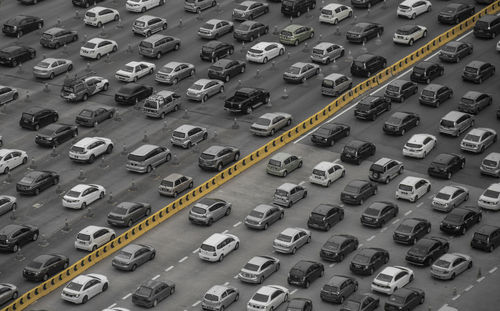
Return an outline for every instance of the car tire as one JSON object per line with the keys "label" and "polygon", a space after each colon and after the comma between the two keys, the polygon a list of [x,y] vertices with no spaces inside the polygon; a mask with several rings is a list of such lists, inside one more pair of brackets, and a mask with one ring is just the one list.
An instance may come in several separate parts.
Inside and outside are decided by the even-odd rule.
{"label": "car tire", "polygon": [[231,208],[230,207],[226,210],[225,215],[225,216],[229,216],[231,212]]}
{"label": "car tire", "polygon": [[411,38],[408,44],[409,46],[413,46],[414,42],[413,38],[412,40]]}
{"label": "car tire", "polygon": [[132,272],[136,270],[137,266],[136,264],[133,264],[130,271],[132,271]]}
{"label": "car tire", "polygon": [[94,245],[92,248],[92,252],[96,251],[97,249],[97,245]]}
{"label": "car tire", "polygon": [[82,304],[85,304],[88,300],[88,296],[84,296],[82,300]]}
{"label": "car tire", "polygon": [[151,173],[152,169],[153,169],[151,165],[148,165],[146,171],[147,173]]}
{"label": "car tire", "polygon": [[37,188],[35,190],[35,196],[39,195],[40,194],[40,190],[41,189]]}
{"label": "car tire", "polygon": [[306,288],[306,289],[310,287],[310,281],[308,280],[306,280],[304,284],[304,288]]}
{"label": "car tire", "polygon": [[93,153],[89,158],[88,162],[90,163],[94,163],[95,161],[95,156]]}
{"label": "car tire", "polygon": [[158,301],[156,298],[153,302],[153,307],[156,307],[158,303]]}
{"label": "car tire", "polygon": [[208,94],[205,94],[202,98],[202,102],[206,102],[208,99]]}
{"label": "car tire", "polygon": [[267,230],[269,228],[269,224],[267,223],[265,223],[263,230]]}
{"label": "car tire", "polygon": [[223,165],[221,162],[218,164],[217,163],[216,169],[218,172],[222,171]]}
{"label": "car tire", "polygon": [[98,28],[101,28],[102,26],[102,22],[98,22],[97,25]]}
{"label": "car tire", "polygon": [[84,201],[81,205],[80,209],[85,209],[87,206],[85,202]]}

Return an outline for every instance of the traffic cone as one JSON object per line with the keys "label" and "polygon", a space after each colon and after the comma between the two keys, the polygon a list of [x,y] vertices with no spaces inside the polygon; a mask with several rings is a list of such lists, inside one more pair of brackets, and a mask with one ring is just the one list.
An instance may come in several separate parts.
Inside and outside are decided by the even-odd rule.
{"label": "traffic cone", "polygon": [[183,21],[181,17],[179,20],[178,27],[181,28],[183,27]]}
{"label": "traffic cone", "polygon": [[454,298],[455,297],[456,297],[458,293],[457,292],[457,288],[455,287],[454,286],[452,294]]}
{"label": "traffic cone", "polygon": [[70,225],[69,224],[67,218],[65,218],[64,228],[63,226],[62,230],[63,232],[67,232],[71,231]]}
{"label": "traffic cone", "polygon": [[102,169],[104,169],[108,167],[108,165],[105,159],[105,156],[102,156],[101,159],[101,163],[100,161],[99,167]]}
{"label": "traffic cone", "polygon": [[125,144],[122,144],[122,148],[121,155],[126,155],[128,154],[127,147]]}
{"label": "traffic cone", "polygon": [[310,51],[309,47],[307,42],[304,42],[304,46],[302,50],[302,52],[307,53]]}
{"label": "traffic cone", "polygon": [[278,27],[279,26],[275,25],[272,33],[274,35],[279,35]]}
{"label": "traffic cone", "polygon": [[232,125],[232,129],[238,129],[239,127],[239,125],[237,121],[237,118],[235,117]]}
{"label": "traffic cone", "polygon": [[105,38],[107,37],[107,34],[105,30],[105,25],[102,25],[100,35],[100,37]]}
{"label": "traffic cone", "polygon": [[133,49],[131,44],[129,43],[127,46],[127,50],[126,51],[131,54],[132,52],[133,54]]}
{"label": "traffic cone", "polygon": [[368,52],[365,41],[362,42],[362,46],[361,50],[365,53],[367,53]]}
{"label": "traffic cone", "polygon": [[182,118],[185,119],[189,119],[188,109],[187,108],[184,110],[184,114]]}
{"label": "traffic cone", "polygon": [[125,26],[123,26],[121,18],[120,17],[116,26],[117,29],[121,29]]}
{"label": "traffic cone", "polygon": [[110,54],[107,54],[106,57],[105,62],[107,63],[111,63],[111,59]]}
{"label": "traffic cone", "polygon": [[40,237],[38,244],[41,247],[45,247],[49,246],[49,243],[47,238],[45,234],[41,234]]}
{"label": "traffic cone", "polygon": [[81,168],[79,172],[78,180],[82,181],[86,180],[86,177],[84,172]]}
{"label": "traffic cone", "polygon": [[375,44],[379,46],[382,45],[382,42],[380,34],[381,33],[377,34],[377,37],[375,41]]}
{"label": "traffic cone", "polygon": [[108,201],[108,203],[112,203],[113,201],[113,193],[110,191],[108,195],[107,203]]}
{"label": "traffic cone", "polygon": [[137,187],[134,180],[133,179],[129,188],[129,191],[136,191],[137,189]]}
{"label": "traffic cone", "polygon": [[76,19],[80,19],[80,11],[77,9],[76,8],[74,18]]}
{"label": "traffic cone", "polygon": [[482,273],[481,268],[478,268],[477,276],[477,280],[478,279],[482,277]]}
{"label": "traffic cone", "polygon": [[257,68],[256,73],[254,78],[257,80],[261,78],[260,69],[258,69]]}
{"label": "traffic cone", "polygon": [[26,94],[25,101],[29,103],[30,101],[31,103],[31,95],[29,90],[27,90]]}
{"label": "traffic cone", "polygon": [[29,169],[32,169],[33,170],[37,168],[36,162],[35,159],[31,159],[31,160],[30,164]]}
{"label": "traffic cone", "polygon": [[17,261],[21,261],[25,260],[25,256],[23,255],[21,251],[21,247],[19,247],[16,253],[15,258]]}
{"label": "traffic cone", "polygon": [[7,172],[5,181],[3,182],[8,183],[10,184],[12,182],[12,178],[10,170],[9,172]]}
{"label": "traffic cone", "polygon": [[283,93],[281,97],[284,99],[288,99],[289,95],[288,94],[286,86],[283,91]]}
{"label": "traffic cone", "polygon": [[122,120],[121,115],[120,115],[118,110],[117,109],[114,113],[114,120],[116,121],[120,121]]}
{"label": "traffic cone", "polygon": [[55,189],[56,194],[60,195],[64,192],[63,191],[62,187],[58,184],[56,187],[56,191]]}
{"label": "traffic cone", "polygon": [[93,218],[95,215],[92,209],[92,207],[88,207],[87,210],[87,212],[85,216],[87,218]]}
{"label": "traffic cone", "polygon": [[16,209],[12,209],[11,213],[10,214],[10,219],[13,221],[17,219],[17,213]]}
{"label": "traffic cone", "polygon": [[52,148],[50,155],[52,157],[57,157],[58,155],[55,144]]}
{"label": "traffic cone", "polygon": [[44,92],[50,92],[49,86],[48,83],[44,83]]}
{"label": "traffic cone", "polygon": [[340,28],[341,27],[337,26],[334,34],[337,36],[341,36],[341,33]]}
{"label": "traffic cone", "polygon": [[148,143],[149,141],[147,130],[144,132],[144,135],[142,140],[144,143]]}
{"label": "traffic cone", "polygon": [[176,154],[173,154],[172,159],[172,164],[176,166],[179,165],[179,160]]}
{"label": "traffic cone", "polygon": [[271,70],[273,71],[277,71],[276,65],[276,61],[273,60],[271,63]]}

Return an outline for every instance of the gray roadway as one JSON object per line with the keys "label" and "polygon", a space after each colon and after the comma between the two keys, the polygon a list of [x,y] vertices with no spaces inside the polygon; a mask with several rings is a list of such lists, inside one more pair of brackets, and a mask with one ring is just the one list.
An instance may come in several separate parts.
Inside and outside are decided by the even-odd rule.
{"label": "gray roadway", "polygon": [[[205,180],[212,174],[201,171],[196,164],[198,153],[213,143],[237,145],[246,154],[262,144],[265,140],[251,136],[248,130],[249,124],[259,115],[267,111],[283,111],[291,113],[295,120],[301,120],[331,101],[319,94],[320,79],[311,80],[304,86],[285,85],[280,74],[294,62],[308,59],[309,52],[303,52],[303,47],[287,48],[290,55],[276,59],[275,71],[270,66],[250,64],[245,74],[239,77],[243,84],[264,87],[271,91],[272,107],[260,108],[250,116],[238,116],[240,129],[231,129],[233,116],[223,110],[223,96],[216,96],[204,104],[185,102],[182,108],[189,109],[189,119],[184,119],[184,111],[169,115],[166,120],[167,128],[162,121],[149,120],[131,107],[117,107],[123,121],[107,121],[97,130],[80,128],[80,136],[104,136],[113,139],[116,147],[112,156],[106,158],[107,168],[99,168],[99,161],[91,165],[76,165],[66,157],[71,142],[57,148],[57,157],[50,157],[50,150],[39,148],[34,143],[35,132],[21,130],[17,124],[21,112],[34,105],[53,108],[59,111],[61,121],[72,123],[76,114],[84,107],[101,105],[114,106],[113,94],[121,84],[114,80],[114,72],[128,61],[140,59],[135,50],[141,38],[132,35],[130,31],[131,22],[140,15],[127,12],[118,1],[108,1],[101,4],[119,9],[122,18],[121,29],[116,22],[106,25],[105,34],[119,43],[119,51],[108,60],[90,61],[91,70],[110,79],[111,87],[108,93],[94,96],[86,103],[69,104],[62,101],[58,95],[64,76],[48,82],[50,92],[43,92],[43,81],[34,81],[30,68],[44,56],[70,58],[76,67],[72,74],[85,71],[87,61],[80,58],[77,54],[85,36],[89,39],[102,33],[100,29],[84,26],[82,21],[75,18],[75,8],[68,2],[45,1],[35,6],[20,6],[15,0],[1,3],[0,22],[20,13],[38,15],[45,19],[45,29],[55,25],[59,19],[64,27],[79,30],[80,42],[69,45],[67,51],[42,49],[38,43],[40,32],[33,32],[19,39],[2,37],[1,47],[16,43],[31,45],[37,49],[37,59],[24,64],[22,72],[15,68],[1,68],[0,83],[20,88],[22,96],[0,113],[1,131],[7,148],[19,148],[27,151],[30,157],[35,158],[38,168],[56,170],[61,176],[61,190],[67,190],[80,181],[78,177],[80,168],[85,172],[86,182],[102,184],[113,193],[114,202],[99,202],[93,206],[94,217],[86,217],[86,211],[72,211],[63,208],[53,187],[37,197],[20,197],[16,222],[36,224],[49,241],[49,246],[45,248],[33,243],[22,249],[25,261],[16,261],[13,254],[3,253],[1,257],[0,279],[17,284],[23,292],[35,285],[22,280],[21,270],[28,260],[42,253],[59,252],[68,255],[73,262],[85,253],[73,250],[73,242],[76,232],[90,224],[105,225],[105,217],[114,203],[126,200],[148,201],[157,209],[171,201],[158,196],[156,189],[161,177],[175,171],[194,176],[197,183]],[[180,161],[179,165],[167,164],[160,167],[151,176],[128,173],[124,167],[126,157],[120,154],[123,144],[129,150],[139,146],[146,131],[150,143],[167,144],[172,129],[184,123],[195,123],[209,128],[210,139],[194,152],[172,148]],[[167,18],[169,28],[166,33],[180,37],[183,41],[180,51],[169,54],[155,62],[158,67],[171,60],[187,61],[196,65],[198,78],[205,77],[209,63],[201,62],[198,55],[202,42],[195,34],[201,22],[192,14],[183,12],[182,3],[168,2],[164,7],[152,9],[146,14],[159,15]],[[387,10],[380,4],[369,13],[365,10],[355,10],[356,21],[373,20],[384,24],[385,31],[380,45],[374,39],[365,46],[369,51],[384,55],[391,64],[410,52],[411,48],[392,45],[392,35],[398,26],[412,22],[395,17],[396,3],[389,0]],[[310,16],[303,16],[293,22],[312,25],[316,28],[316,37],[309,47],[320,38],[342,44],[355,56],[362,53],[361,45],[348,44],[343,36],[355,19],[340,23],[341,36],[334,35],[335,26],[319,25],[317,18],[319,11],[315,10]],[[177,233],[186,231],[185,221],[169,221],[163,227],[169,230],[172,241],[163,249],[174,257],[185,252],[185,245],[174,240]],[[419,16],[415,23],[428,26],[430,39],[447,28],[436,22],[437,11],[446,3],[435,2],[432,13]],[[279,13],[279,5],[271,3],[271,13],[259,18],[273,30],[275,25],[280,29],[290,22]],[[203,12],[202,19],[224,16],[229,19],[234,3],[223,1],[219,10],[213,9]],[[27,166],[13,171],[13,183],[1,182],[0,193],[15,195],[15,183],[26,172]],[[182,95],[194,79],[184,81],[174,88],[156,85],[151,76],[139,82],[155,85],[156,89],[177,89]],[[323,73],[338,72],[348,73],[350,64],[342,59],[334,66],[323,66]],[[394,146],[378,146],[381,153],[399,154],[403,139],[393,138]],[[486,56],[491,55],[494,44],[490,41],[480,41],[472,58],[481,53],[481,45]],[[355,136],[374,124],[354,121],[351,114],[346,112],[349,124],[356,124]],[[198,232],[204,228],[193,230],[195,242],[182,236],[193,250],[206,235]],[[232,94],[237,85],[236,79],[226,86],[226,95]],[[1,226],[14,222],[8,214],[0,218]],[[60,232],[66,218],[72,230],[68,233]],[[236,43],[236,58],[244,59],[240,44]],[[458,73],[462,67],[455,65],[446,68],[456,68],[455,79],[460,84]],[[279,39],[271,33],[261,40],[271,41]],[[383,141],[379,123],[377,135],[371,139]],[[288,100],[281,99],[285,86],[290,96]],[[136,191],[128,191],[132,181],[139,187]],[[24,96],[29,88],[32,101],[25,101]],[[485,186],[488,182],[478,178],[475,184]],[[221,40],[235,43],[231,36],[227,35]],[[480,162],[480,157],[475,156],[468,163]],[[132,45],[133,53],[127,52],[127,43]],[[257,69],[261,70],[261,78],[255,78]],[[426,167],[415,163],[416,171]],[[445,104],[441,109],[444,115],[449,104]],[[178,27],[179,18],[183,18],[183,27]],[[435,120],[420,126],[435,125]],[[491,125],[496,121],[489,114]],[[173,228],[181,224],[180,231]],[[340,146],[331,149],[338,152]],[[484,85],[493,85],[491,80]],[[233,202],[237,196],[230,196]],[[248,256],[242,256],[244,262]]]}

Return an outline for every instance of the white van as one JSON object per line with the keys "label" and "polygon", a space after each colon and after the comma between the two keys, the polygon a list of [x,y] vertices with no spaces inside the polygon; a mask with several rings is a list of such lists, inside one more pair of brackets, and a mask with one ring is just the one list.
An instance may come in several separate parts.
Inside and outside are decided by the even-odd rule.
{"label": "white van", "polygon": [[332,183],[345,175],[345,169],[342,165],[331,162],[323,161],[316,165],[313,169],[312,174],[309,178],[309,182],[317,184],[327,187]]}
{"label": "white van", "polygon": [[213,262],[217,261],[221,262],[225,256],[234,250],[238,249],[239,245],[239,238],[231,234],[215,233],[204,241],[200,247],[198,254],[199,254],[200,259]]}
{"label": "white van", "polygon": [[431,183],[426,179],[412,176],[408,176],[401,181],[399,185],[395,195],[397,199],[402,199],[407,200],[411,202],[416,202],[419,198],[423,197],[426,193],[430,191],[431,187]]}

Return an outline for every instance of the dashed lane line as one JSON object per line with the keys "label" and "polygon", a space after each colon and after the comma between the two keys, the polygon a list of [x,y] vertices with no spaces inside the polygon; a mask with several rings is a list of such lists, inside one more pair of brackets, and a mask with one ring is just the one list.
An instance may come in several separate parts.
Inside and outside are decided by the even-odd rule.
{"label": "dashed lane line", "polygon": [[295,293],[299,290],[295,289],[291,291],[290,294],[291,295],[295,294]]}
{"label": "dashed lane line", "polygon": [[399,217],[398,219],[396,219],[391,223],[394,224],[395,224],[399,222],[400,221]]}
{"label": "dashed lane line", "polygon": [[370,241],[374,239],[374,238],[377,236],[373,235],[372,236],[366,239],[366,241]]}
{"label": "dashed lane line", "polygon": [[159,278],[160,276],[160,274],[159,274],[155,276],[151,279],[154,280],[155,280]]}
{"label": "dashed lane line", "polygon": [[188,259],[188,256],[186,256],[182,258],[177,262],[181,263]]}
{"label": "dashed lane line", "polygon": [[110,309],[116,306],[118,304],[114,303],[113,304],[107,307],[107,309]]}
{"label": "dashed lane line", "polygon": [[485,276],[483,276],[477,279],[478,284],[479,283],[482,282],[485,278]]}
{"label": "dashed lane line", "polygon": [[199,248],[195,249],[192,253],[194,254],[198,252],[199,250]]}
{"label": "dashed lane line", "polygon": [[122,296],[122,300],[126,300],[128,298],[133,294],[131,293],[126,294],[123,298]]}
{"label": "dashed lane line", "polygon": [[416,207],[418,208],[423,205],[423,202],[421,202],[417,204]]}
{"label": "dashed lane line", "polygon": [[227,230],[225,230],[221,233],[224,234],[225,234],[229,231]]}
{"label": "dashed lane line", "polygon": [[232,278],[234,279],[238,279],[238,274],[237,274]]}
{"label": "dashed lane line", "polygon": [[230,282],[226,282],[222,285],[226,286],[230,284]]}
{"label": "dashed lane line", "polygon": [[459,294],[455,296],[451,299],[454,301],[461,297],[461,295]]}
{"label": "dashed lane line", "polygon": [[193,306],[191,307],[196,307],[197,306],[202,302],[199,300],[197,301],[191,305]]}
{"label": "dashed lane line", "polygon": [[237,223],[232,226],[235,227],[239,226],[239,225],[243,222],[239,221]]}
{"label": "dashed lane line", "polygon": [[496,265],[495,267],[490,270],[489,271],[490,274],[494,273],[498,268]]}
{"label": "dashed lane line", "polygon": [[412,210],[410,210],[408,211],[403,215],[407,216],[412,213]]}
{"label": "dashed lane line", "polygon": [[388,228],[389,227],[383,227],[380,231],[381,233],[385,232]]}
{"label": "dashed lane line", "polygon": [[362,243],[358,245],[358,248],[360,248],[364,246],[364,244]]}
{"label": "dashed lane line", "polygon": [[167,272],[173,269],[175,267],[172,265],[170,266],[163,271]]}
{"label": "dashed lane line", "polygon": [[335,266],[335,263],[331,263],[333,264],[329,264],[330,269],[331,268]]}
{"label": "dashed lane line", "polygon": [[473,288],[475,286],[473,285],[469,285],[468,287],[463,290],[466,292],[467,292]]}

